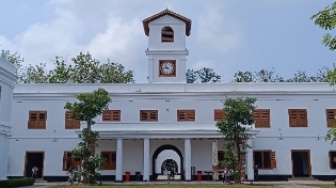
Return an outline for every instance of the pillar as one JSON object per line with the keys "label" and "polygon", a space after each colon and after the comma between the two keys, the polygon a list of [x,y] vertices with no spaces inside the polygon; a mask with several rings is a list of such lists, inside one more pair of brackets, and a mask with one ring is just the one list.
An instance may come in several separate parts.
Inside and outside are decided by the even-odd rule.
{"label": "pillar", "polygon": [[191,181],[191,142],[189,138],[184,140],[184,145],[185,161],[185,180],[187,181]]}
{"label": "pillar", "polygon": [[253,147],[252,138],[251,138],[247,140],[247,145],[250,146],[246,148],[247,152],[246,158],[246,162],[245,164],[246,168],[247,180],[249,181],[253,181],[254,179],[254,175],[253,158]]}
{"label": "pillar", "polygon": [[119,181],[123,181],[123,140],[121,139],[117,139],[117,151],[116,156],[117,154],[116,159],[116,179],[114,180]]}
{"label": "pillar", "polygon": [[144,163],[143,176],[143,181],[147,181],[146,182],[150,180],[149,175],[150,168],[149,165],[150,159],[149,155],[150,149],[150,143],[148,138],[145,138],[144,141],[144,161],[143,165]]}

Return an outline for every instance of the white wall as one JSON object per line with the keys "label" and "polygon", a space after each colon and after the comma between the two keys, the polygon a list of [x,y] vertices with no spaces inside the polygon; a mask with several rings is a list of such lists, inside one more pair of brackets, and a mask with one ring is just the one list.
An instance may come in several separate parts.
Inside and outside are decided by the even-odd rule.
{"label": "white wall", "polygon": [[11,135],[11,125],[12,127],[11,120],[12,114],[11,114],[13,94],[14,83],[16,80],[15,71],[15,67],[11,64],[4,60],[5,59],[0,58],[0,162],[1,160],[0,167],[0,179],[6,179],[8,170],[9,146],[9,140],[8,140]]}
{"label": "white wall", "polygon": [[[150,31],[149,30],[148,46],[148,50],[185,50],[186,48],[186,26],[184,22],[168,15],[165,15],[149,23],[149,27]],[[174,42],[172,43],[162,43],[161,40],[161,31],[164,26],[170,26],[174,31]]]}
{"label": "white wall", "polygon": [[[276,150],[277,168],[270,170],[260,170],[260,174],[291,174],[291,149],[307,149],[311,151],[312,175],[332,175],[336,171],[329,168],[328,151],[334,148],[329,142],[324,142],[323,137],[327,131],[325,108],[336,108],[333,88],[323,84],[284,84],[254,85],[255,90],[250,89],[253,85],[244,85],[245,93],[241,88],[227,84],[195,84],[191,86],[163,84],[149,86],[151,85],[132,85],[128,86],[129,93],[110,93],[113,100],[109,108],[121,110],[121,122],[102,122],[100,117],[95,118],[97,123],[93,128],[99,131],[123,131],[125,135],[139,131],[159,131],[158,140],[150,139],[150,158],[158,147],[164,144],[174,144],[184,154],[184,145],[183,136],[172,140],[161,140],[166,137],[165,132],[175,130],[187,135],[188,131],[203,130],[201,135],[194,135],[193,139],[207,135],[208,131],[216,129],[213,117],[214,109],[222,108],[222,100],[225,94],[232,97],[247,95],[257,97],[256,107],[270,109],[271,115],[271,128],[262,128],[253,143],[253,150]],[[66,102],[75,100],[71,91],[87,90],[92,86],[88,87],[72,85],[72,87],[55,85],[54,87],[31,85],[32,90],[27,86],[18,86],[13,105],[13,120],[12,137],[10,141],[10,149],[9,176],[23,176],[25,151],[45,151],[45,166],[44,175],[65,175],[61,169],[63,152],[74,148],[78,142],[76,130],[64,130],[64,106]],[[137,171],[143,172],[143,139],[136,140],[130,139],[123,142],[124,157],[123,162],[123,172],[129,171],[133,174]],[[191,165],[202,171],[211,170],[211,139],[197,139],[191,141],[192,160]],[[47,125],[46,130],[28,130],[27,126],[29,110],[48,110]],[[307,109],[308,115],[308,128],[289,128],[288,108],[300,108]],[[196,122],[177,122],[177,109],[196,109]],[[153,110],[159,110],[159,122],[139,122],[139,110]],[[102,141],[101,149],[115,149],[115,138],[111,136],[110,140]],[[121,85],[119,90],[114,85],[110,87],[103,84],[96,84],[95,88],[101,86],[109,90],[114,90],[119,92],[123,91],[125,86]],[[114,171],[103,172],[104,175],[114,175]],[[294,91],[286,93],[279,93],[280,91],[287,92],[288,88],[293,88]],[[280,133],[279,128],[285,140],[278,140]],[[136,89],[140,89],[153,92],[135,92]],[[51,142],[54,137],[58,138],[58,143]],[[242,90],[235,93],[234,88]],[[231,87],[231,93],[225,90]],[[41,92],[29,94],[30,91]],[[314,90],[319,87],[320,93]],[[322,140],[317,141],[318,135]],[[150,174],[153,169],[150,165]],[[154,88],[159,90],[154,93]],[[43,90],[49,90],[49,94]],[[225,91],[219,92],[220,88]]]}

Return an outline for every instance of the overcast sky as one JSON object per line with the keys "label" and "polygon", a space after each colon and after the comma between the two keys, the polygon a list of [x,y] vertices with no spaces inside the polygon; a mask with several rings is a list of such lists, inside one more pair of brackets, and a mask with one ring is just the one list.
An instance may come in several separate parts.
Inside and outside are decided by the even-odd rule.
{"label": "overcast sky", "polygon": [[46,63],[52,68],[52,60],[56,55],[68,57],[68,61],[81,52],[89,52],[96,58],[103,62],[108,58],[113,61],[122,64],[129,70],[134,70],[136,83],[147,82],[147,69],[142,68],[147,65],[147,58],[145,54],[148,39],[143,30],[142,20],[167,8],[192,20],[191,34],[187,39],[187,48],[189,52],[187,68],[194,69],[205,67],[212,68],[223,77],[223,82],[231,81],[235,72],[239,70],[247,70],[256,71],[263,68],[268,69],[274,68],[279,75],[286,78],[290,77],[298,70],[304,70],[310,75],[315,75],[322,66],[332,67],[336,56],[320,43],[325,31],[319,28],[309,19],[312,15],[333,2],[329,0],[182,0],[40,0],[0,0],[0,48],[21,54],[25,60],[25,64],[33,64]]}

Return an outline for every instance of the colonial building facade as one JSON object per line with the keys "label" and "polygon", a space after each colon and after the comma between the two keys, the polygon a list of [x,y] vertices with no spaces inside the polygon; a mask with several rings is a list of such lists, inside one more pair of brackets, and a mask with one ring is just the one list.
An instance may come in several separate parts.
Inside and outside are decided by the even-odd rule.
{"label": "colonial building facade", "polygon": [[[66,177],[66,172],[70,166],[77,166],[81,163],[71,157],[70,151],[76,147],[79,141],[78,135],[85,124],[69,118],[69,113],[64,108],[65,103],[75,101],[75,95],[79,93],[90,92],[100,87],[109,91],[112,101],[109,105],[109,110],[103,111],[101,116],[96,117],[93,129],[100,134],[99,147],[96,152],[108,160],[103,165],[102,180],[124,181],[126,172],[131,174],[131,179],[139,178],[143,181],[154,181],[161,172],[157,170],[159,154],[165,150],[174,150],[179,157],[179,172],[182,180],[194,180],[198,171],[208,178],[205,174],[211,174],[218,169],[218,161],[223,160],[221,136],[214,123],[223,118],[223,101],[227,97],[238,97],[247,96],[256,98],[255,123],[249,132],[251,138],[246,142],[251,146],[246,154],[245,171],[247,180],[253,180],[253,166],[259,164],[259,179],[278,179],[285,180],[292,177],[308,177],[320,179],[332,178],[336,171],[336,152],[331,144],[324,141],[324,136],[330,127],[336,123],[336,113],[335,88],[325,83],[239,83],[187,84],[185,75],[188,52],[186,45],[186,39],[191,30],[191,20],[169,10],[165,10],[144,20],[144,29],[149,41],[146,53],[148,57],[148,84],[19,84],[15,86],[13,100],[6,100],[6,108],[10,108],[12,102],[12,110],[7,110],[4,116],[1,109],[1,118],[8,118],[12,116],[12,127],[1,138],[10,144],[9,152],[1,156],[5,162],[8,158],[8,172],[0,172],[8,177],[30,176],[32,167],[36,165],[39,169],[38,177],[48,180],[59,180]],[[10,99],[12,85],[9,84],[6,96]],[[6,146],[1,146],[3,151],[7,151]],[[219,178],[215,172],[214,179]],[[0,99],[2,107],[4,99]]]}
{"label": "colonial building facade", "polygon": [[11,64],[5,61],[4,59],[0,58],[0,162],[1,160],[0,167],[0,179],[6,179],[7,175],[8,165],[7,167],[8,161],[9,143],[9,139],[11,135],[11,128],[12,102],[14,83],[16,79],[15,72],[15,67]]}

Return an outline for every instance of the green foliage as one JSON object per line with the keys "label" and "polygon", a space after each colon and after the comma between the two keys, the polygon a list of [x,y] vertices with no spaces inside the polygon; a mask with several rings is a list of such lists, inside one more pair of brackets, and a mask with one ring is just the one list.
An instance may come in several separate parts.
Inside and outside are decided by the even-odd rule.
{"label": "green foliage", "polygon": [[0,180],[0,187],[3,188],[10,188],[21,187],[30,186],[34,185],[35,181],[34,179],[28,177],[24,177],[22,178],[16,178],[5,180]]}
{"label": "green foliage", "polygon": [[[333,3],[317,13],[310,18],[314,20],[315,25],[316,25],[325,30],[334,30],[336,27],[336,1],[333,2]],[[336,48],[336,37],[329,33],[326,33],[323,37],[322,44],[323,44],[330,49],[328,50],[334,51]],[[325,77],[328,82],[333,86],[336,82],[336,69],[334,64],[334,68],[330,70],[331,69],[327,70],[327,73]],[[325,140],[327,141],[330,140],[332,144],[336,139],[336,128],[335,126],[328,130]]]}
{"label": "green foliage", "polygon": [[202,82],[200,83],[216,82],[220,82],[221,76],[216,74],[212,68],[207,68],[205,67],[200,69],[196,71],[195,71],[192,69],[188,69],[186,73],[187,84],[188,83],[194,83],[198,81],[199,80]]}
{"label": "green foliage", "polygon": [[331,70],[327,67],[322,67],[324,68],[319,69],[316,75],[315,76],[311,76],[307,75],[305,71],[303,71],[299,70],[294,73],[293,77],[286,79],[282,77],[277,74],[276,73],[274,69],[270,70],[262,69],[259,71],[255,71],[254,73],[251,71],[239,71],[235,73],[233,82],[326,82],[327,80],[326,76],[328,71]]}
{"label": "green foliage", "polygon": [[70,75],[72,71],[72,67],[71,65],[67,65],[66,60],[62,57],[58,56],[57,55],[53,61],[55,67],[54,69],[50,71],[49,78],[49,83],[68,83],[71,77]]}
{"label": "green foliage", "polygon": [[72,112],[71,116],[75,119],[88,122],[92,125],[94,124],[94,123],[93,119],[97,116],[101,114],[103,110],[108,108],[108,105],[112,100],[109,95],[109,93],[105,90],[101,88],[97,89],[91,93],[84,93],[76,95],[77,101],[73,103],[67,102],[65,106],[65,110],[66,108]]}
{"label": "green foliage", "polygon": [[242,97],[240,98],[227,98],[224,102],[224,108],[225,118],[217,122],[216,126],[222,134],[227,148],[224,150],[225,158],[223,162],[227,165],[233,167],[234,172],[237,172],[234,177],[236,183],[240,183],[241,179],[241,171],[247,146],[244,142],[251,137],[248,133],[249,128],[245,126],[254,124],[253,114],[253,110],[255,109],[254,103],[256,102],[256,98]]}
{"label": "green foliage", "polygon": [[30,65],[24,69],[26,70],[23,72],[22,73],[19,78],[19,82],[24,83],[48,83],[49,77],[47,70],[46,64],[45,63],[41,63],[38,65],[34,65],[36,66]]}
{"label": "green foliage", "polygon": [[228,168],[236,166],[236,162],[234,152],[233,154],[233,149],[231,144],[229,144],[223,149],[224,159],[225,160],[221,161],[223,166]]}
{"label": "green foliage", "polygon": [[[333,2],[332,4],[326,7],[322,10],[312,16],[311,19],[313,19],[315,24],[316,25],[325,30],[331,30],[335,29],[336,25],[336,13],[335,15],[336,9],[336,2]],[[323,37],[322,43],[332,51],[336,49],[336,37],[329,33],[326,33]]]}
{"label": "green foliage", "polygon": [[329,129],[325,138],[325,141],[331,141],[331,143],[332,145],[335,140],[336,142],[336,125],[334,126],[330,129]]}
{"label": "green foliage", "polygon": [[6,60],[10,63],[12,63],[16,68],[16,76],[19,76],[19,72],[20,68],[24,65],[22,65],[24,61],[24,60],[16,51],[13,55],[9,50],[1,50],[1,52],[0,57],[1,57]]}
{"label": "green foliage", "polygon": [[52,69],[48,69],[45,63],[41,63],[37,65],[30,65],[23,67],[22,62],[23,64],[24,59],[17,53],[11,54],[10,51],[2,50],[0,56],[9,62],[15,65],[16,69],[16,74],[18,77],[18,82],[25,83],[94,83],[130,83],[134,81],[133,71],[126,71],[124,66],[120,64],[111,62],[107,59],[107,63],[102,63],[96,59],[95,60],[89,52],[85,53],[79,52],[81,53],[72,59],[73,66],[67,63],[66,59],[60,56],[55,56],[55,60],[52,60],[55,67]]}
{"label": "green foliage", "polygon": [[78,101],[71,103],[67,102],[64,108],[71,111],[71,118],[76,119],[87,122],[87,127],[82,130],[81,134],[79,134],[80,141],[77,148],[72,151],[74,157],[82,160],[82,166],[83,170],[74,172],[77,174],[83,175],[84,179],[84,183],[95,184],[97,179],[100,175],[98,172],[102,163],[104,159],[95,154],[95,150],[98,146],[97,142],[99,137],[98,132],[92,131],[91,126],[95,123],[93,120],[94,118],[102,113],[102,110],[107,109],[110,102],[112,101],[107,91],[101,88],[99,88],[91,93],[84,93],[76,95]]}

